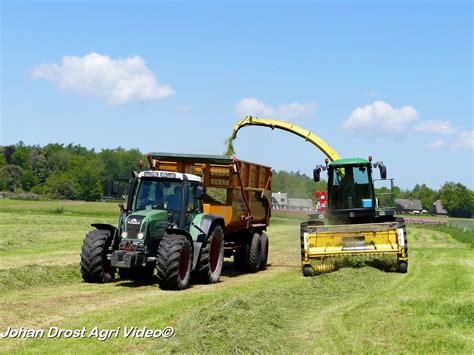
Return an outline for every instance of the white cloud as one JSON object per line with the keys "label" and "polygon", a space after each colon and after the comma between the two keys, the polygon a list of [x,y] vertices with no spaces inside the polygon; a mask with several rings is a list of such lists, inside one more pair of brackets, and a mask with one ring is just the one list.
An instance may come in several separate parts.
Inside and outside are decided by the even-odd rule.
{"label": "white cloud", "polygon": [[189,104],[185,105],[184,105],[177,108],[177,111],[183,113],[187,112],[191,109],[191,105]]}
{"label": "white cloud", "polygon": [[287,119],[290,120],[306,116],[313,114],[316,108],[316,104],[314,101],[310,101],[305,104],[295,102],[288,104],[282,104],[275,108],[255,98],[244,98],[237,103],[235,109],[236,113],[240,116],[247,116],[247,115],[259,117],[263,117]]}
{"label": "white cloud", "polygon": [[403,106],[397,109],[382,101],[374,101],[373,104],[356,108],[342,125],[343,128],[351,131],[358,129],[371,132],[378,131],[393,133],[397,133],[405,130],[410,123],[417,119],[419,115],[415,108],[411,106]]}
{"label": "white cloud", "polygon": [[456,128],[452,126],[451,122],[447,121],[439,121],[429,120],[427,121],[421,122],[417,124],[413,127],[413,130],[417,132],[429,133],[446,134],[451,134],[457,132]]}
{"label": "white cloud", "polygon": [[428,145],[427,147],[431,149],[437,149],[441,148],[445,146],[445,142],[443,140],[439,139],[429,144]]}
{"label": "white cloud", "polygon": [[132,101],[145,101],[161,99],[173,95],[175,91],[169,86],[160,84],[153,72],[148,69],[143,59],[137,55],[123,59],[115,59],[95,53],[91,53],[82,57],[74,56],[64,56],[61,64],[47,63],[36,66],[32,71],[32,78],[50,80],[64,90],[87,96],[105,98],[108,104],[115,105],[123,104]]}
{"label": "white cloud", "polygon": [[464,131],[459,133],[456,140],[452,145],[453,150],[454,149],[474,149],[474,131]]}

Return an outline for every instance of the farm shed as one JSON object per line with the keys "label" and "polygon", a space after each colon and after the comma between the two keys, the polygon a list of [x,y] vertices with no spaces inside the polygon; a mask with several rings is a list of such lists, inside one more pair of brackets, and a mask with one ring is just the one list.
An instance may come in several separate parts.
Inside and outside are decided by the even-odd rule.
{"label": "farm shed", "polygon": [[422,205],[421,200],[417,199],[395,199],[396,211],[398,213],[421,213],[423,209]]}

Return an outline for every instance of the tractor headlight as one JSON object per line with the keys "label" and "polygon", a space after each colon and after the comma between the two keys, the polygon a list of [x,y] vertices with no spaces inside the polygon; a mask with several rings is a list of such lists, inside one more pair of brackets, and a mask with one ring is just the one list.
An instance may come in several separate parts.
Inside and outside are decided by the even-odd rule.
{"label": "tractor headlight", "polygon": [[137,236],[138,238],[138,239],[142,240],[144,237],[144,233],[143,232],[139,232]]}
{"label": "tractor headlight", "polygon": [[127,238],[128,234],[127,232],[122,232],[121,237],[123,238]]}

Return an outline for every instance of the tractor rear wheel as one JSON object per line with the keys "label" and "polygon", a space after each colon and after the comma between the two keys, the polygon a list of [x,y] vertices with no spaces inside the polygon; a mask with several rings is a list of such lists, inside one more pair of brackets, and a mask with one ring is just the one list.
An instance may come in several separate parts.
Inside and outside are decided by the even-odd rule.
{"label": "tractor rear wheel", "polygon": [[162,289],[171,290],[182,290],[189,287],[190,277],[192,265],[193,247],[189,238],[183,235],[175,234],[165,234],[160,242],[156,264],[157,268],[158,283]]}
{"label": "tractor rear wheel", "polygon": [[84,240],[81,253],[81,273],[84,281],[90,283],[105,283],[113,281],[115,277],[115,268],[111,267],[111,262],[107,258],[107,254],[112,243],[113,237],[109,231],[101,230],[93,230],[87,234]]}
{"label": "tractor rear wheel", "polygon": [[199,274],[198,277],[200,282],[205,283],[214,283],[218,282],[222,270],[224,259],[224,233],[221,226],[217,224],[214,228],[204,248],[202,248],[200,256],[198,269]]}
{"label": "tractor rear wheel", "polygon": [[253,273],[257,272],[260,266],[261,260],[261,247],[262,249],[261,239],[260,235],[258,233],[254,233],[252,238],[248,252],[247,265],[246,264],[247,270],[247,271]]}
{"label": "tractor rear wheel", "polygon": [[259,270],[265,270],[267,266],[268,257],[269,245],[269,240],[267,234],[264,232],[262,232],[261,237],[261,254],[260,261]]}

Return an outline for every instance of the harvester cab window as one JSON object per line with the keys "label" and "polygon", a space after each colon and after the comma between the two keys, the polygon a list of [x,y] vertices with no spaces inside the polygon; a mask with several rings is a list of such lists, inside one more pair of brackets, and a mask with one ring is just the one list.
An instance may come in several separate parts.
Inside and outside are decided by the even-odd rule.
{"label": "harvester cab window", "polygon": [[339,168],[334,168],[332,176],[332,187],[333,191],[332,198],[332,208],[339,209],[364,208],[372,208],[372,196],[369,181],[369,171],[367,167],[363,166],[351,166],[353,167]]}

